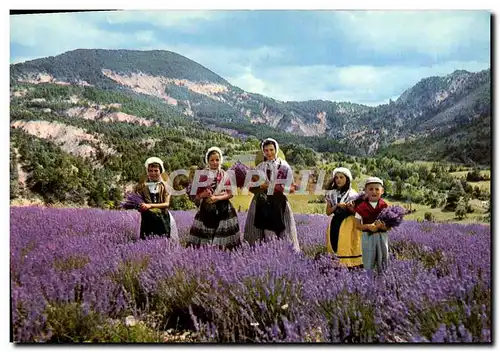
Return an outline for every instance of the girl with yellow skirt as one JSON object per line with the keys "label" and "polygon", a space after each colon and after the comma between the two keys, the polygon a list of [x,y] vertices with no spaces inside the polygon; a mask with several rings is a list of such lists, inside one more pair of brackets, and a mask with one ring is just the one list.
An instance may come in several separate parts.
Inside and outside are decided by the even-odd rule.
{"label": "girl with yellow skirt", "polygon": [[328,253],[333,253],[338,257],[341,264],[351,268],[358,267],[362,267],[361,235],[361,231],[357,230],[353,208],[353,202],[359,194],[351,187],[352,177],[350,170],[344,167],[340,167],[333,170],[333,178],[331,190],[327,192],[326,197],[327,202],[326,215],[332,215],[331,220],[326,233],[326,245]]}

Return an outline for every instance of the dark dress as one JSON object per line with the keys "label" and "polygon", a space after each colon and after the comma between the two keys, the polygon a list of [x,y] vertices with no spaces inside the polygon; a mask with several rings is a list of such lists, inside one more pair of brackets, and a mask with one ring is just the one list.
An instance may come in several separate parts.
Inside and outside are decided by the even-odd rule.
{"label": "dark dress", "polygon": [[[252,189],[254,196],[250,204],[245,225],[244,238],[248,243],[252,245],[275,237],[289,241],[293,246],[296,251],[300,251],[300,246],[298,241],[297,230],[293,213],[289,202],[286,196],[283,192],[284,188],[281,186],[277,186],[272,195],[269,195],[258,187]],[[274,177],[278,180],[286,180],[288,175],[292,171],[289,165],[283,160],[277,159],[274,163],[264,162],[258,165],[257,169],[264,171],[269,182]],[[272,176],[273,171],[276,176]]]}
{"label": "dark dress", "polygon": [[[140,239],[146,239],[152,236],[157,236],[178,239],[177,229],[175,221],[167,209],[150,209],[146,211],[141,211]],[[139,184],[137,191],[141,194],[145,201],[145,203],[154,204],[164,203],[168,196],[165,185],[162,181],[157,183],[157,192],[151,192],[146,182]]]}
{"label": "dark dress", "polygon": [[[199,209],[195,216],[194,221],[187,239],[188,245],[200,246],[201,245],[215,245],[227,249],[235,248],[241,244],[241,239],[240,228],[237,214],[235,209],[229,200],[223,200],[210,204],[203,199],[200,203]],[[210,188],[214,193],[220,183],[225,181],[225,171],[219,170],[215,179]],[[197,194],[201,193],[203,189],[197,191]]]}

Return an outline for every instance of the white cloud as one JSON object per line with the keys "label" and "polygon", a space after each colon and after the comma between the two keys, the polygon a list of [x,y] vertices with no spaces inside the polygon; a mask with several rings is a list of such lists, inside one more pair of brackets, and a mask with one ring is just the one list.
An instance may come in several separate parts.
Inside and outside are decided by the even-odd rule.
{"label": "white cloud", "polygon": [[268,68],[261,70],[248,70],[241,74],[227,78],[231,83],[245,90],[265,95],[283,101],[324,99],[334,101],[346,101],[369,105],[378,105],[395,99],[407,89],[411,88],[422,79],[432,76],[443,76],[449,74],[458,69],[465,69],[473,73],[489,67],[489,62],[465,61],[467,62],[451,61],[443,64],[425,67],[419,66],[352,66],[340,67],[323,65],[303,67],[295,66]]}
{"label": "white cloud", "polygon": [[202,65],[226,79],[233,76],[246,74],[249,67],[266,66],[275,63],[285,55],[285,49],[278,47],[274,47],[264,46],[250,49],[221,47],[217,46],[204,46],[200,45],[196,46],[181,44],[170,44],[157,42],[151,45],[144,45],[137,49],[144,50],[168,50],[184,56]]}
{"label": "white cloud", "polygon": [[46,14],[10,16],[10,33],[11,42],[25,46],[32,47],[33,51],[42,52],[42,55],[56,55],[66,51],[78,48],[119,48],[130,42],[130,37],[126,34],[105,31],[100,29],[91,22],[85,21],[74,13],[67,13],[63,14]]}
{"label": "white cloud", "polygon": [[377,83],[377,81],[379,74],[376,67],[370,66],[349,66],[343,68],[338,72],[338,76],[339,84],[346,87],[372,86]]}
{"label": "white cloud", "polygon": [[[267,65],[283,57],[285,52],[283,48],[263,46],[251,49],[222,47],[214,45],[202,45],[172,44],[168,43],[168,38],[160,38],[158,32],[151,30],[138,30],[131,33],[107,31],[99,28],[98,24],[110,16],[116,21],[137,21],[146,19],[157,25],[167,17],[173,19],[170,24],[183,18],[183,14],[188,13],[185,23],[189,23],[189,19],[202,18],[210,18],[212,11],[169,11],[166,17],[163,12],[126,11],[128,12],[111,12],[75,14],[76,13],[11,16],[11,43],[30,47],[32,52],[39,55],[30,58],[36,58],[57,55],[67,51],[82,48],[123,49],[127,48],[139,50],[169,50],[185,56],[199,63],[222,76],[229,76],[244,72],[246,67],[253,65]],[[11,56],[11,63],[20,62],[26,55],[21,58]]]}
{"label": "white cloud", "polygon": [[241,88],[249,92],[254,92],[259,93],[264,95],[268,95],[269,88],[267,83],[263,80],[256,77],[252,72],[251,67],[248,67],[243,74],[239,75],[235,77],[228,77],[227,80],[233,85]]}
{"label": "white cloud", "polygon": [[149,30],[145,31],[139,31],[134,34],[136,41],[140,43],[150,43],[155,42],[158,40],[155,35],[154,31]]}
{"label": "white cloud", "polygon": [[125,11],[103,12],[102,15],[98,14],[97,17],[105,19],[107,23],[112,24],[139,23],[148,23],[155,26],[166,27],[170,27],[174,26],[178,27],[191,26],[201,20],[212,20],[221,18],[224,16],[224,12],[216,11],[205,11],[189,10],[191,11],[173,10],[147,11],[134,10],[132,11]]}
{"label": "white cloud", "polygon": [[114,49],[129,48],[140,49],[145,46],[150,46],[155,49],[161,49],[162,43],[153,30],[140,30],[130,33],[111,31],[106,31],[98,26],[104,22],[112,24],[139,22],[145,22],[157,26],[176,26],[181,27],[186,26],[187,30],[195,30],[197,21],[204,19],[220,18],[222,13],[207,11],[117,11],[113,12],[64,13],[48,14],[24,15],[10,16],[10,42],[29,47],[41,57],[61,54],[61,53],[79,48],[99,48]]}
{"label": "white cloud", "polygon": [[358,46],[360,50],[364,50],[396,54],[403,54],[407,52],[415,52],[435,56],[452,54],[462,43],[472,41],[479,42],[485,47],[489,47],[490,39],[490,31],[489,14],[485,11],[343,11],[335,13],[335,28],[341,30],[345,39]]}

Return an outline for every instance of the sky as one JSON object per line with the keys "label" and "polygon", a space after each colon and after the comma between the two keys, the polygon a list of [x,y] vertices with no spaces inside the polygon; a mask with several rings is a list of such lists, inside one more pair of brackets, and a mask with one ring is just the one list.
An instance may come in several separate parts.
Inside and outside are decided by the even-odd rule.
{"label": "sky", "polygon": [[134,11],[64,13],[10,16],[10,64],[38,58],[57,55],[78,48],[132,49],[143,50],[170,50],[185,56],[203,65],[236,86],[250,92],[258,93],[283,101],[321,99],[335,101],[346,101],[369,105],[379,105],[395,99],[422,79],[431,76],[444,76],[458,69],[476,72],[490,67],[490,12],[482,10],[412,11],[336,11],[332,10],[316,11],[281,10],[277,11],[218,11],[214,10],[204,11]]}

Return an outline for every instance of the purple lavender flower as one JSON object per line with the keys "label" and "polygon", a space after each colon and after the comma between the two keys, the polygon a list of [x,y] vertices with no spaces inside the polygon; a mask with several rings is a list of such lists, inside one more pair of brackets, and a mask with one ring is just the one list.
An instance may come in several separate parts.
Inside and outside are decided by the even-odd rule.
{"label": "purple lavender flower", "polygon": [[[385,274],[371,278],[362,270],[349,270],[338,265],[327,255],[312,259],[316,249],[324,248],[324,233],[330,219],[325,215],[294,214],[303,253],[296,253],[286,241],[272,240],[252,247],[246,243],[232,253],[211,248],[185,248],[162,238],[138,241],[140,213],[94,209],[60,209],[37,207],[12,207],[10,211],[10,259],[13,339],[18,342],[54,341],[61,336],[61,323],[46,313],[59,307],[77,306],[81,315],[97,313],[103,317],[124,321],[131,314],[141,319],[154,311],[185,311],[188,319],[195,321],[200,341],[235,342],[250,340],[257,342],[431,342],[491,342],[491,227],[477,224],[441,224],[404,221],[392,231],[390,251],[395,256]],[[195,215],[194,211],[172,211],[182,240],[187,237]],[[78,331],[64,327],[63,333],[70,339],[78,339]],[[451,313],[459,319],[453,325],[443,318]],[[238,218],[243,228],[247,213],[239,213]],[[436,321],[430,328],[428,317]]]}
{"label": "purple lavender flower", "polygon": [[408,211],[404,208],[400,206],[390,206],[388,207],[383,209],[379,215],[378,215],[377,219],[381,221],[388,227],[396,227],[400,225],[403,219],[404,215],[406,215]]}
{"label": "purple lavender flower", "polygon": [[127,193],[125,200],[120,203],[120,207],[124,208],[125,209],[138,209],[140,204],[144,203],[144,199],[143,198],[140,194],[134,192],[132,193]]}
{"label": "purple lavender flower", "polygon": [[247,166],[239,161],[238,161],[229,169],[233,171],[234,171],[236,179],[237,187],[239,188],[243,188],[246,176],[246,175],[249,169]]}

